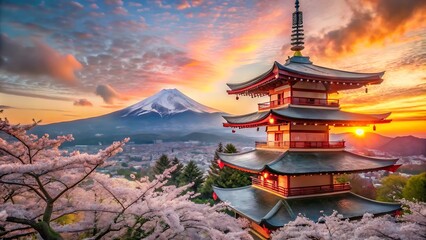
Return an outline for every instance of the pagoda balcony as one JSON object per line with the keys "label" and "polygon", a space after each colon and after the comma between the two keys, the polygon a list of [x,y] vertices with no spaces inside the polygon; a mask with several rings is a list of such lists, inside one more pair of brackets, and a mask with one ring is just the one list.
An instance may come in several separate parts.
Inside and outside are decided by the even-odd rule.
{"label": "pagoda balcony", "polygon": [[311,106],[334,107],[339,107],[339,100],[337,99],[328,99],[316,98],[294,97],[289,97],[285,98],[272,101],[261,103],[258,104],[258,110],[266,110],[275,108],[288,104],[300,105]]}
{"label": "pagoda balcony", "polygon": [[268,148],[273,149],[290,149],[288,148],[295,149],[338,149],[345,148],[345,141],[270,141],[266,142],[255,142],[255,145],[256,149]]}
{"label": "pagoda balcony", "polygon": [[257,177],[252,177],[252,185],[259,187],[266,190],[271,191],[279,195],[286,197],[309,195],[327,193],[346,191],[352,190],[349,183],[340,183],[336,184],[324,185],[313,186],[303,187],[285,188],[277,185],[272,182],[258,179]]}

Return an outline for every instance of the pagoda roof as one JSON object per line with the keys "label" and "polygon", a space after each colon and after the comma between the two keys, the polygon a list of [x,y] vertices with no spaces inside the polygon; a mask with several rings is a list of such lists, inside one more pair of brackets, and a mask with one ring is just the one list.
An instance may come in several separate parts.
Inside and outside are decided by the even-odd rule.
{"label": "pagoda roof", "polygon": [[323,123],[335,123],[346,124],[344,123],[360,124],[386,123],[392,121],[385,119],[392,113],[378,114],[364,114],[341,111],[338,109],[313,108],[299,107],[294,107],[290,105],[277,109],[271,109],[267,111],[257,112],[244,115],[227,115],[222,117],[228,122],[223,124],[226,127],[240,127],[238,128],[253,127],[268,124],[268,117],[274,117],[278,120],[289,121],[295,121]]}
{"label": "pagoda roof", "polygon": [[[329,91],[334,92],[340,90],[358,88],[370,84],[379,84],[383,81],[382,77],[385,72],[365,73],[345,71],[314,65],[309,59],[309,57],[293,56],[287,60],[285,64],[283,65],[275,61],[273,65],[269,70],[250,80],[239,83],[228,83],[227,85],[232,90],[228,90],[228,94],[242,94],[253,91],[257,93],[260,91],[266,94],[267,90],[266,89],[260,90],[261,88],[269,83],[277,81],[289,82],[294,81],[305,80],[323,82],[329,89]],[[339,83],[341,85],[335,85]]]}
{"label": "pagoda roof", "polygon": [[248,152],[232,154],[218,153],[221,160],[225,165],[245,171],[255,173],[259,173],[265,170],[272,173],[287,175],[297,175],[327,173],[342,173],[365,172],[380,170],[388,170],[392,171],[399,166],[395,165],[398,159],[392,159],[376,158],[359,155],[346,151],[299,152],[287,151],[286,152],[257,149]]}
{"label": "pagoda roof", "polygon": [[394,212],[401,209],[401,205],[396,203],[386,203],[374,201],[349,192],[329,195],[294,198],[285,199],[276,195],[252,186],[245,186],[247,187],[223,189],[225,188],[212,187],[220,200],[228,203],[235,211],[262,226],[264,225],[268,227],[277,228],[281,227],[293,220],[300,214],[316,222],[323,214],[331,215],[335,210],[345,218],[353,219],[362,217],[367,212],[376,215],[380,215]]}

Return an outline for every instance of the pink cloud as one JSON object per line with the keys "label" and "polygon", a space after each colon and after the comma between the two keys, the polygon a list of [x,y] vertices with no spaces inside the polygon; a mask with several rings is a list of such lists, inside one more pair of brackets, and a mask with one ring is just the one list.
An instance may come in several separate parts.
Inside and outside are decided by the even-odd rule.
{"label": "pink cloud", "polygon": [[114,14],[121,15],[127,15],[128,12],[126,8],[125,10],[125,8],[120,6],[121,7],[116,7],[113,11]]}
{"label": "pink cloud", "polygon": [[19,74],[42,75],[49,76],[62,83],[70,85],[75,85],[77,82],[75,72],[82,69],[82,65],[72,54],[62,54],[39,40],[32,40],[32,46],[27,46],[18,42],[14,41],[5,35],[0,35],[0,41],[2,44],[2,50],[0,53],[2,69],[11,72]]}
{"label": "pink cloud", "polygon": [[142,7],[143,5],[141,3],[133,2],[129,2],[129,6],[134,7]]}
{"label": "pink cloud", "polygon": [[187,2],[189,1],[183,0],[177,7],[178,10],[183,10],[189,8],[191,8],[191,5]]}

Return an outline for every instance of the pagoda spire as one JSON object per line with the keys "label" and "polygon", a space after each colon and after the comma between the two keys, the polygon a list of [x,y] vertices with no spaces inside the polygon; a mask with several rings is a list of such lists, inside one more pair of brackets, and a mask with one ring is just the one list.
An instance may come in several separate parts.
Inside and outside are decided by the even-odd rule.
{"label": "pagoda spire", "polygon": [[295,0],[295,5],[296,11],[293,13],[292,18],[292,27],[291,44],[292,46],[290,50],[295,51],[294,56],[302,56],[301,52],[304,48],[304,43],[303,22],[303,15],[301,11],[299,11],[299,0]]}

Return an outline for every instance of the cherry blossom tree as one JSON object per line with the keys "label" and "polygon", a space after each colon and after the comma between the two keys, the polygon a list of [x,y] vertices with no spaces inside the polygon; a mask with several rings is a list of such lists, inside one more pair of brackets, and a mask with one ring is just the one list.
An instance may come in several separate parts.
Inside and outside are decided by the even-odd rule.
{"label": "cherry blossom tree", "polygon": [[[228,239],[232,238],[251,239],[246,230],[248,223],[242,220],[236,220],[224,213],[225,205],[221,204],[211,207],[207,205],[197,204],[190,201],[196,194],[186,191],[192,184],[181,187],[166,186],[167,180],[175,167],[167,170],[151,181],[147,178],[137,179],[132,175],[133,181],[120,178],[112,178],[107,175],[96,172],[96,168],[107,165],[107,159],[122,151],[122,147],[129,139],[117,142],[95,154],[81,153],[77,151],[68,152],[59,148],[62,143],[73,140],[71,135],[59,136],[51,140],[47,134],[41,137],[26,132],[36,126],[36,122],[29,125],[12,125],[6,120],[0,119],[0,238],[5,239],[37,234],[44,239],[74,239],[84,237],[88,239],[108,239],[115,238],[138,239],[142,238],[153,239],[168,239],[172,238],[183,239]],[[73,215],[73,221],[63,224],[60,220]]]}
{"label": "cherry blossom tree", "polygon": [[368,239],[372,240],[385,239],[411,239],[415,240],[426,239],[426,203],[422,202],[413,202],[402,200],[400,201],[404,206],[404,215],[395,217],[388,215],[375,217],[371,214],[367,213],[359,220],[350,221],[347,219],[343,219],[341,215],[336,212],[329,216],[323,216],[315,222],[303,216],[298,216],[297,218],[272,234],[272,239],[322,239],[326,240],[333,239]]}

